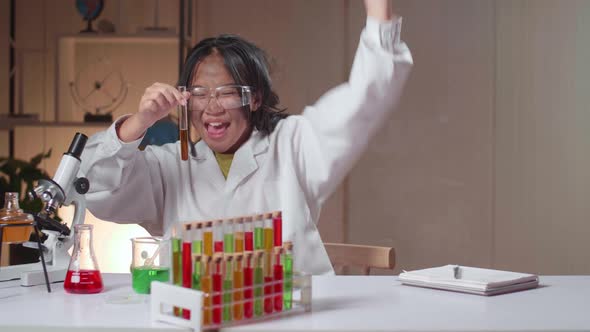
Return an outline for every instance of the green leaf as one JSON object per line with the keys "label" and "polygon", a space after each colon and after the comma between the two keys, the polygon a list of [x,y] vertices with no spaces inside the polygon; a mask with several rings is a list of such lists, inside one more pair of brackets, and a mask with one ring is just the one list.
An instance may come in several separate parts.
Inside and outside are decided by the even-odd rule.
{"label": "green leaf", "polygon": [[40,153],[32,158],[30,161],[30,165],[35,167],[39,165],[39,164],[42,160],[50,157],[51,155],[51,149],[49,149],[49,150],[46,154]]}
{"label": "green leaf", "polygon": [[[5,192],[18,192],[21,197],[21,206],[27,213],[35,213],[41,211],[43,204],[41,200],[37,200],[31,201],[25,196],[27,192],[33,189],[35,181],[46,178],[50,178],[46,172],[38,167],[42,160],[51,157],[51,149],[46,153],[39,153],[28,161],[3,157],[0,158],[0,203],[3,206]],[[23,184],[26,190],[22,192]]]}

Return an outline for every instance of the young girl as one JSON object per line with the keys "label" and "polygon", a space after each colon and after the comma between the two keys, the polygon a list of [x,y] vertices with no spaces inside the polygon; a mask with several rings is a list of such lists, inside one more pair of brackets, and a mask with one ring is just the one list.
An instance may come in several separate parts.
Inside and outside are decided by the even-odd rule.
{"label": "young girl", "polygon": [[[362,33],[349,80],[329,91],[312,106],[307,106],[301,115],[287,115],[277,110],[279,99],[272,87],[266,54],[253,44],[237,36],[227,35],[205,39],[195,46],[188,56],[178,85],[188,86],[186,94],[167,84],[156,83],[146,89],[136,114],[121,117],[107,130],[91,137],[82,156],[81,172],[90,180],[91,188],[86,196],[88,208],[96,216],[104,220],[139,223],[153,234],[162,233],[175,223],[279,210],[283,211],[283,239],[294,242],[295,270],[316,274],[334,273],[316,227],[322,205],[350,170],[382,123],[395,108],[412,64],[411,53],[400,39],[401,19],[391,13],[388,0],[366,0],[367,22]],[[180,159],[180,142],[160,146],[149,146],[143,151],[136,149],[148,127],[180,105],[188,105],[191,121],[201,137],[200,141],[193,145],[187,162]]]}

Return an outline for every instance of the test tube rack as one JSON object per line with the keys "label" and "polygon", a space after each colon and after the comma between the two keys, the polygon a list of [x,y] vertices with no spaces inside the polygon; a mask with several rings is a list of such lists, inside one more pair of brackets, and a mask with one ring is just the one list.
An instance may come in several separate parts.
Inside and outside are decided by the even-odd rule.
{"label": "test tube rack", "polygon": [[245,324],[305,312],[311,310],[311,276],[293,271],[292,242],[282,242],[282,215],[280,211],[270,213],[194,222],[180,223],[172,233],[172,283],[153,282],[151,294],[151,313],[152,321],[160,321],[197,330],[211,330],[229,326]]}
{"label": "test tube rack", "polygon": [[[198,331],[209,331],[232,326],[249,324],[301,314],[312,311],[312,284],[311,275],[306,275],[294,273],[293,280],[292,307],[287,310],[277,311],[239,320],[223,321],[219,323],[212,323],[205,324],[204,318],[208,311],[212,312],[216,310],[223,312],[225,303],[217,304],[207,307],[203,306],[207,299],[212,302],[215,297],[227,296],[227,292],[214,292],[208,293],[157,281],[152,282],[151,289],[151,319],[152,323],[161,322]],[[183,308],[192,312],[189,319],[174,314],[174,307]],[[255,291],[255,287],[245,287],[238,290],[232,290],[232,295],[239,291]],[[263,295],[260,300],[272,299],[276,294]],[[246,304],[248,300],[232,302],[233,306]],[[265,283],[262,287],[273,287],[275,282]]]}

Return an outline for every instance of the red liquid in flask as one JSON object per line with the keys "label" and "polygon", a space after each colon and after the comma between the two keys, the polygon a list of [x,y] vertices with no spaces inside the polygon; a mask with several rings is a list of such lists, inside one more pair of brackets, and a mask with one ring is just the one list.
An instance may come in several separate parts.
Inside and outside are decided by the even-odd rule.
{"label": "red liquid in flask", "polygon": [[92,243],[92,225],[78,224],[74,226],[74,247],[64,283],[64,288],[66,292],[76,294],[92,294],[101,292],[103,289],[103,282],[94,253]]}
{"label": "red liquid in flask", "polygon": [[101,276],[100,271],[96,270],[82,270],[78,271],[68,270],[64,283],[64,288],[66,292],[76,294],[92,294],[101,292],[103,289],[103,284]]}

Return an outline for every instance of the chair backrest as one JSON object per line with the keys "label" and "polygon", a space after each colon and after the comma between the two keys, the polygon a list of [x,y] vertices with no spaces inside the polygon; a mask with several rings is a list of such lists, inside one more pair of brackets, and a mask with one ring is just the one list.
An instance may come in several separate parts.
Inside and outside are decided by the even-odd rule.
{"label": "chair backrest", "polygon": [[344,267],[348,267],[352,266],[361,268],[365,275],[369,274],[371,268],[393,269],[395,266],[395,250],[391,247],[387,247],[360,245],[337,243],[324,243],[327,252],[333,266],[337,274],[343,273]]}

